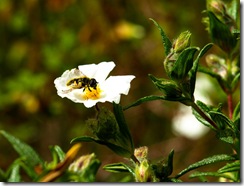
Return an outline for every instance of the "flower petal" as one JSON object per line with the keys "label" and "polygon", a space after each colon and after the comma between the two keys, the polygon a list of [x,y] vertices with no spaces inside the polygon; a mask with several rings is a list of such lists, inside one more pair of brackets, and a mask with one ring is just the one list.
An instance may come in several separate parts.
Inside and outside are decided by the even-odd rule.
{"label": "flower petal", "polygon": [[106,91],[108,90],[112,93],[113,93],[117,94],[118,93],[127,95],[129,91],[130,87],[130,82],[136,77],[132,75],[125,75],[123,76],[111,76],[104,82],[106,87]]}
{"label": "flower petal", "polygon": [[101,83],[101,89],[106,91],[106,99],[107,101],[112,102],[119,103],[121,95],[122,94],[123,94],[127,95],[129,91],[130,87],[130,82],[136,77],[132,75],[126,75],[124,76],[110,76],[105,82]]}
{"label": "flower petal", "polygon": [[112,70],[115,66],[115,63],[111,61],[112,62],[102,62],[98,64],[96,64],[82,65],[78,66],[79,70],[86,76],[90,78],[94,78],[99,82],[101,82],[105,80],[108,75]]}

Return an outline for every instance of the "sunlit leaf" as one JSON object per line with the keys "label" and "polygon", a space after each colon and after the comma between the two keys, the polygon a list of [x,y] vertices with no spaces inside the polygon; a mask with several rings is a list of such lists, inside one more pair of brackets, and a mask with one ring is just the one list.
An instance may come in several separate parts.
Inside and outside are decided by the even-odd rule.
{"label": "sunlit leaf", "polygon": [[11,166],[10,174],[8,180],[8,182],[20,182],[21,179],[20,174],[20,166],[19,162],[17,162],[12,165]]}
{"label": "sunlit leaf", "polygon": [[215,155],[204,159],[193,164],[192,164],[185,169],[183,170],[174,177],[177,178],[178,178],[183,175],[190,171],[198,168],[203,166],[215,163],[225,161],[232,161],[236,159],[235,157],[230,155],[225,154],[221,154],[219,155]]}

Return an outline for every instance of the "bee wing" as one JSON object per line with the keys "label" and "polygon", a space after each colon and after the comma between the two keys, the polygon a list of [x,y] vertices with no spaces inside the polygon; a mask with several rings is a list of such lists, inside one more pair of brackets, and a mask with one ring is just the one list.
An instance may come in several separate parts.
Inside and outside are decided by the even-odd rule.
{"label": "bee wing", "polygon": [[82,73],[79,69],[75,68],[74,71],[74,75],[78,77],[86,77],[85,74]]}

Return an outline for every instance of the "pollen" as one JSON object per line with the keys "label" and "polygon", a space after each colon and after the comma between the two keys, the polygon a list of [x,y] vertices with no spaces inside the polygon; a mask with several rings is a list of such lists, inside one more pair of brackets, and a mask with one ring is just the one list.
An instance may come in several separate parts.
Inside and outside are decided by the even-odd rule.
{"label": "pollen", "polygon": [[84,91],[84,98],[88,100],[88,99],[95,100],[100,98],[101,96],[101,92],[102,92],[99,85],[95,88],[91,87],[88,88],[90,89],[86,88]]}

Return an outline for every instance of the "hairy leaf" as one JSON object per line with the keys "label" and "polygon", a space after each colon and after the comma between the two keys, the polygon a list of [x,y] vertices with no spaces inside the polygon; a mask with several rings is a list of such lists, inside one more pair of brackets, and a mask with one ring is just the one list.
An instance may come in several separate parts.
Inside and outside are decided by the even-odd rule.
{"label": "hairy leaf", "polygon": [[215,163],[223,161],[231,161],[235,160],[235,157],[234,157],[230,155],[224,154],[219,154],[221,155],[216,155],[206,158],[191,165],[185,169],[180,172],[180,173],[175,176],[175,178],[178,178],[183,175],[190,171],[198,168],[203,166]]}
{"label": "hairy leaf", "polygon": [[223,129],[225,130],[218,130],[217,133],[217,138],[218,138],[223,141],[231,144],[234,144],[235,134],[232,130],[228,129]]}
{"label": "hairy leaf", "polygon": [[167,36],[164,31],[156,21],[151,18],[149,19],[153,21],[153,22],[158,28],[161,34],[164,47],[165,55],[167,56],[169,54],[172,47],[172,44],[170,40]]}

